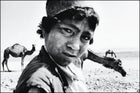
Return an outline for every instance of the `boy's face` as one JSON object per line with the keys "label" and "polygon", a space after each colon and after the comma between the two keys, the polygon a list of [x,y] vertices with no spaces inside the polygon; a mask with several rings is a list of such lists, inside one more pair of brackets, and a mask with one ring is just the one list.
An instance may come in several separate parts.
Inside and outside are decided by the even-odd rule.
{"label": "boy's face", "polygon": [[76,60],[77,60],[77,58],[81,57],[81,56],[86,50],[88,46],[90,41],[93,37],[93,31],[90,29],[86,19],[85,19],[81,21],[67,20],[65,20],[56,24],[47,35],[47,32],[45,35],[45,48],[46,46],[49,53],[59,65],[63,66],[67,66],[70,63]]}

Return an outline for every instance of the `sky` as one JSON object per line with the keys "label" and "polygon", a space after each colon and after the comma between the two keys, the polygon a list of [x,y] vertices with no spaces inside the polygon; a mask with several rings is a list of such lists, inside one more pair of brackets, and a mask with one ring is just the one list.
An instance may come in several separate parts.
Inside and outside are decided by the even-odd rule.
{"label": "sky", "polygon": [[[99,26],[96,29],[94,36],[94,43],[89,48],[96,52],[107,51],[105,50],[111,49],[117,51],[139,51],[139,1],[92,1],[88,3],[88,5],[93,7],[98,14],[100,18]],[[38,28],[37,26],[38,26],[43,16],[46,16],[46,12],[45,7],[46,1],[1,1],[1,51],[4,51],[5,48],[14,44],[17,43],[24,45],[26,48],[30,50],[32,44],[36,44],[36,48],[38,51],[43,43],[44,45],[44,40],[40,38],[38,34],[36,32]]]}

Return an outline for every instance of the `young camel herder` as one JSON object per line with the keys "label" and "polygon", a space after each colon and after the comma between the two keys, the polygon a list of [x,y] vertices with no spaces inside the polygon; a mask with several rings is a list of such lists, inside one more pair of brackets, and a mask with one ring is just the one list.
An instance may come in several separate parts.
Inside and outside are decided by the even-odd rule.
{"label": "young camel herder", "polygon": [[47,0],[46,8],[47,10],[47,17],[43,17],[42,21],[40,25],[40,30],[38,30],[38,32],[44,40],[44,44],[41,49],[40,53],[30,62],[24,70],[20,77],[15,90],[14,92],[17,93],[22,93],[20,92],[29,93],[50,93],[59,92],[63,93],[70,92],[88,92],[88,91],[81,69],[77,68],[73,63],[74,61],[79,59],[87,49],[90,44],[92,44],[93,39],[93,35],[97,25],[99,24],[98,16],[92,7],[84,6],[85,2],[86,1],[76,0]]}
{"label": "young camel herder", "polygon": [[39,24],[40,29],[37,31],[44,40],[44,44],[41,49],[39,54],[29,63],[22,73],[18,81],[16,88],[14,92],[17,93],[52,93],[59,92],[63,93],[76,92],[88,92],[88,90],[85,83],[84,77],[81,70],[73,64],[76,60],[80,59],[81,57],[85,52],[90,44],[92,44],[93,39],[93,35],[97,25],[99,24],[98,16],[92,7],[84,6],[83,6],[78,2],[82,2],[84,4],[86,3],[80,0],[47,0],[46,8],[47,12],[47,17],[43,17],[40,26]]}

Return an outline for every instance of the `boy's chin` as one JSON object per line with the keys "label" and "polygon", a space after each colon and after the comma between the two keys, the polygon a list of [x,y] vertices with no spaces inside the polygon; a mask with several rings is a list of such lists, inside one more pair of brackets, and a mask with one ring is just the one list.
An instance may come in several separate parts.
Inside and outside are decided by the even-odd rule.
{"label": "boy's chin", "polygon": [[[64,61],[63,59],[63,63],[59,63],[59,65],[66,67],[67,66],[71,63],[74,62],[74,59],[68,59],[70,60],[66,60]],[[62,61],[61,60],[61,62],[62,62]]]}

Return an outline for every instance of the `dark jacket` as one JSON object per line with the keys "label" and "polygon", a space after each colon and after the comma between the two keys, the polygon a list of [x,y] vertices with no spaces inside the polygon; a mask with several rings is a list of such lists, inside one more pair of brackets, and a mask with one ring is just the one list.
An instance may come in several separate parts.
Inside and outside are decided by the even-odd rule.
{"label": "dark jacket", "polygon": [[19,79],[18,83],[14,92],[17,93],[27,93],[30,89],[34,87],[39,88],[42,92],[40,93],[53,92],[77,92],[81,91],[85,92],[86,88],[86,87],[81,79],[77,77],[81,77],[80,74],[81,73],[79,68],[77,68],[73,65],[70,65],[72,66],[67,68],[71,68],[76,71],[76,73],[72,73],[74,72],[70,69],[71,70],[67,70],[53,62],[49,55],[45,50],[43,46],[38,56],[35,57],[26,67],[22,73]]}

